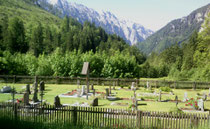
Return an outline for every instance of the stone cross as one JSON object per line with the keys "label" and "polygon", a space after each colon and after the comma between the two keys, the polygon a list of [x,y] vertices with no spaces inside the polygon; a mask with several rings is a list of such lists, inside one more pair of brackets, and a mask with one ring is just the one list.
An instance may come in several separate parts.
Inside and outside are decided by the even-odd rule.
{"label": "stone cross", "polygon": [[40,84],[40,91],[44,91],[45,89],[45,85],[44,81],[41,81]]}
{"label": "stone cross", "polygon": [[30,94],[31,94],[30,88],[30,84],[27,84],[26,87],[26,92]]}
{"label": "stone cross", "polygon": [[177,95],[175,96],[176,106],[178,105],[178,96]]}
{"label": "stone cross", "polygon": [[187,91],[186,93],[185,91],[184,96],[183,102],[187,102],[185,101],[189,100],[187,96]]}
{"label": "stone cross", "polygon": [[198,102],[198,109],[201,109],[201,111],[204,111],[204,103],[203,99],[199,99]]}
{"label": "stone cross", "polygon": [[25,94],[24,92],[23,99],[24,105],[29,105],[29,93],[27,91]]}
{"label": "stone cross", "polygon": [[33,100],[34,102],[38,102],[37,91],[38,93],[38,86],[37,82],[34,82],[33,86],[34,88],[34,93]]}
{"label": "stone cross", "polygon": [[147,89],[151,88],[150,87],[149,81],[147,81]]}
{"label": "stone cross", "polygon": [[161,101],[161,93],[162,91],[160,89],[159,94],[159,101]]}
{"label": "stone cross", "polygon": [[55,107],[61,107],[63,105],[61,105],[59,96],[56,96],[54,99],[54,103]]}

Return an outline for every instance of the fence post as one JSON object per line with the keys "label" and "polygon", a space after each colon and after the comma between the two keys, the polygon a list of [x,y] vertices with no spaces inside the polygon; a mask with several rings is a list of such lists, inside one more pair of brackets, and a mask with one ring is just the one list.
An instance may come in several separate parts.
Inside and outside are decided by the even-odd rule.
{"label": "fence post", "polygon": [[73,110],[73,124],[76,125],[77,125],[77,107],[74,107]]}
{"label": "fence post", "polygon": [[136,122],[137,129],[138,127],[140,129],[141,127],[142,115],[142,111],[137,111],[137,122],[136,120],[137,124]]}

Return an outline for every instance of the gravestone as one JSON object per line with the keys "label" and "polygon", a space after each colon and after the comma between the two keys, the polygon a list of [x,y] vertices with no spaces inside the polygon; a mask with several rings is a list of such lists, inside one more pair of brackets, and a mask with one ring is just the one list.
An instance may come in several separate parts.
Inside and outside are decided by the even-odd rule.
{"label": "gravestone", "polygon": [[44,91],[45,89],[45,85],[44,81],[41,81],[40,84],[40,91]]}
{"label": "gravestone", "polygon": [[113,90],[115,90],[115,80],[113,83]]}
{"label": "gravestone", "polygon": [[93,106],[98,106],[98,98],[94,98],[91,104]]}
{"label": "gravestone", "polygon": [[80,86],[80,80],[78,78],[77,82],[77,85]]}
{"label": "gravestone", "polygon": [[26,87],[26,92],[30,94],[31,94],[30,88],[30,84],[27,84]]}
{"label": "gravestone", "polygon": [[95,89],[93,89],[93,94],[95,97]]}
{"label": "gravestone", "polygon": [[34,82],[33,86],[34,88],[34,93],[33,100],[34,102],[38,102],[38,95],[37,97],[38,90],[38,86],[37,82]]}
{"label": "gravestone", "polygon": [[85,95],[85,85],[82,86],[80,97],[81,96]]}
{"label": "gravestone", "polygon": [[134,90],[135,88],[135,82],[132,82],[131,86],[131,90]]}
{"label": "gravestone", "polygon": [[84,62],[82,70],[82,74],[81,72],[82,75],[86,75],[86,81],[87,89],[87,93],[86,96],[87,94],[86,99],[88,100],[89,86],[89,77],[90,67],[89,62]]}
{"label": "gravestone", "polygon": [[110,96],[109,95],[109,89],[107,88],[105,89],[106,93],[106,97]]}
{"label": "gravestone", "polygon": [[54,103],[55,107],[61,107],[62,106],[60,102],[60,99],[57,95],[54,99]]}
{"label": "gravestone", "polygon": [[178,105],[178,96],[176,94],[175,98],[176,106]]}
{"label": "gravestone", "polygon": [[183,102],[185,102],[189,100],[187,96],[187,91],[186,93],[185,91],[184,96]]}
{"label": "gravestone", "polygon": [[109,95],[111,95],[111,86],[109,86]]}
{"label": "gravestone", "polygon": [[206,101],[207,100],[207,96],[206,93],[203,93],[203,100]]}
{"label": "gravestone", "polygon": [[209,87],[209,92],[208,96],[210,97],[210,89]]}
{"label": "gravestone", "polygon": [[161,93],[162,91],[160,89],[159,94],[159,101],[161,101]]}
{"label": "gravestone", "polygon": [[198,109],[201,109],[201,111],[204,111],[204,103],[203,99],[199,99],[198,102]]}
{"label": "gravestone", "polygon": [[1,90],[2,93],[10,93],[12,90],[13,89],[9,86],[4,86]]}
{"label": "gravestone", "polygon": [[136,90],[132,90],[134,91],[134,98],[136,98]]}
{"label": "gravestone", "polygon": [[24,93],[23,97],[23,101],[24,105],[29,105],[29,93],[27,92],[25,93]]}
{"label": "gravestone", "polygon": [[147,81],[147,89],[151,88],[150,87],[149,81]]}
{"label": "gravestone", "polygon": [[91,90],[94,90],[94,86],[95,85],[91,84]]}

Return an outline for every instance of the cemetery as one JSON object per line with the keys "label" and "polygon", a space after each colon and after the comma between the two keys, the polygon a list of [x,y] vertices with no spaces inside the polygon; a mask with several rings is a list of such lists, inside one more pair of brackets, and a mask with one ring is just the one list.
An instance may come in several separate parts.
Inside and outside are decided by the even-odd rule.
{"label": "cemetery", "polygon": [[[50,118],[48,122],[50,123],[55,120],[57,121],[62,120],[65,124],[65,119],[68,120],[72,119],[74,124],[77,125],[77,123],[90,125],[88,126],[107,127],[114,126],[114,128],[120,126],[134,128],[142,127],[179,128],[188,127],[187,123],[191,123],[194,126],[200,127],[210,123],[210,88],[197,88],[194,81],[192,84],[192,88],[180,88],[175,81],[174,86],[170,81],[169,86],[162,83],[158,85],[156,80],[154,84],[151,80],[144,81],[143,87],[138,80],[130,82],[126,82],[126,85],[119,85],[120,81],[110,80],[106,84],[107,78],[104,83],[99,84],[99,79],[95,79],[97,83],[94,82],[89,76],[89,63],[85,62],[83,66],[82,73],[85,77],[83,80],[77,78],[76,84],[65,84],[57,83],[53,84],[49,83],[40,77],[35,76],[32,83],[16,83],[17,77],[13,77],[16,79],[13,83],[9,82],[4,82],[0,83],[0,110],[14,112],[13,117],[19,117],[24,120],[31,116],[37,116],[34,120],[38,119],[41,121]],[[90,116],[92,120],[88,120]],[[101,121],[103,125],[99,124]]]}

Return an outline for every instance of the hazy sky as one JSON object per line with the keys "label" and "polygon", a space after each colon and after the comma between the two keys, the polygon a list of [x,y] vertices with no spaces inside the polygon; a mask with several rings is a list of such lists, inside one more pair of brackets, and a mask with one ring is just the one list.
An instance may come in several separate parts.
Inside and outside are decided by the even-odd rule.
{"label": "hazy sky", "polygon": [[141,24],[147,28],[155,31],[159,29],[165,25],[172,20],[186,16],[192,12],[192,11],[209,3],[210,3],[210,0],[68,0],[68,1],[77,3],[82,4],[90,8],[92,8],[100,12],[101,11],[109,11],[116,15],[119,18],[128,19],[130,20]]}

